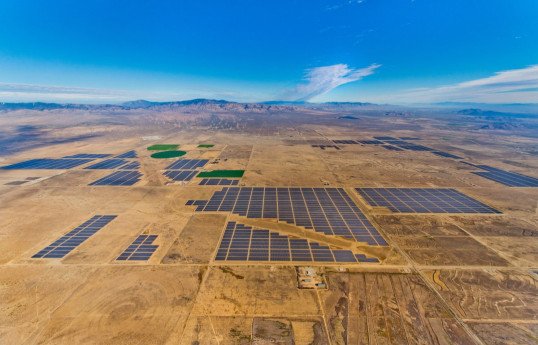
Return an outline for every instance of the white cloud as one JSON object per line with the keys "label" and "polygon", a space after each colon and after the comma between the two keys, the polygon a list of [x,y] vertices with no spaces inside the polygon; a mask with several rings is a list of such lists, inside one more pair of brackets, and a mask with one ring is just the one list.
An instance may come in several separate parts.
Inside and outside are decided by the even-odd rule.
{"label": "white cloud", "polygon": [[46,85],[7,83],[0,83],[0,102],[47,102],[70,103],[115,103],[140,99],[152,101],[171,101],[200,98],[232,99],[238,101],[244,101],[248,96],[239,93],[232,90],[212,88],[197,87],[175,92],[155,92],[124,90],[70,87]]}
{"label": "white cloud", "polygon": [[446,102],[446,101],[457,102],[509,103],[538,103],[538,65],[534,65],[521,69],[517,69],[497,72],[492,76],[451,85],[447,85],[435,88],[425,88],[409,90],[393,96],[392,101],[399,101],[421,103]]}
{"label": "white cloud", "polygon": [[366,76],[373,74],[375,69],[381,66],[377,64],[373,64],[368,67],[360,69],[349,68],[347,64],[335,64],[337,65],[319,67],[313,68],[308,70],[304,79],[305,83],[299,84],[293,89],[285,91],[282,99],[292,101],[307,101],[317,96],[327,93],[340,85],[359,80]]}

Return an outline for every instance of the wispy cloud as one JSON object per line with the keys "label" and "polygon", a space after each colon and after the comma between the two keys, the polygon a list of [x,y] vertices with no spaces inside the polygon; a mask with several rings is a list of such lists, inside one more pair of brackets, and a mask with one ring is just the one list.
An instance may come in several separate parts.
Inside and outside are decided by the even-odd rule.
{"label": "wispy cloud", "polygon": [[334,65],[313,68],[308,70],[304,79],[304,83],[299,84],[293,89],[285,91],[281,99],[292,101],[308,101],[315,97],[326,93],[341,85],[359,80],[366,76],[373,74],[375,69],[382,65],[373,64],[365,68],[359,69],[350,68],[345,64],[338,64]]}
{"label": "wispy cloud", "polygon": [[199,98],[207,98],[230,99],[241,101],[248,96],[234,91],[200,87],[187,89],[180,92],[156,92],[125,90],[111,89],[88,88],[47,85],[7,83],[0,83],[0,102],[46,102],[69,103],[116,103],[126,101],[141,99],[153,101],[169,101]]}
{"label": "wispy cloud", "polygon": [[443,102],[447,101],[458,102],[510,103],[538,103],[538,65],[533,65],[525,68],[497,72],[493,75],[489,77],[467,81],[456,84],[432,88],[413,89],[394,96],[393,100],[409,102]]}

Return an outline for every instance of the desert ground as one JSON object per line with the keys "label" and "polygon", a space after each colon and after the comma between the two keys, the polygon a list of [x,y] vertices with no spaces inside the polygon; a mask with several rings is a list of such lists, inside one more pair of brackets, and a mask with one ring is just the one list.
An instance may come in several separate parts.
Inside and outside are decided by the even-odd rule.
{"label": "desert ground", "polygon": [[[472,173],[478,170],[462,161],[538,178],[538,117],[463,112],[452,109],[387,109],[367,105],[343,108],[223,104],[202,102],[179,106],[132,107],[17,108],[0,110],[0,344],[327,344],[538,344],[538,187],[510,187]],[[249,218],[233,212],[197,212],[188,200],[208,200],[227,185],[201,185],[199,176],[186,181],[173,181],[164,175],[167,166],[179,159],[209,160],[199,171],[245,170],[236,187],[342,188],[388,244],[374,245],[324,233],[275,218]],[[277,233],[285,237],[310,241],[376,260],[371,262],[216,260],[229,221]],[[496,213],[396,213],[385,207],[374,207],[354,188],[452,188],[500,212]],[[134,150],[141,179],[132,185],[88,185],[120,169],[84,169],[106,157],[68,169],[2,169],[10,165],[42,157],[55,159],[78,154],[111,154],[109,158]],[[95,215],[116,215],[113,220],[61,258],[37,258],[33,256]],[[370,140],[383,136],[416,138],[406,141],[454,155],[459,159],[434,155],[430,151],[390,150],[378,144],[339,144],[333,140]],[[146,261],[117,260],[139,235],[156,235],[154,252]],[[186,154],[178,158],[155,159],[147,148],[156,144],[175,144]],[[301,286],[299,270],[315,272],[318,285]]]}

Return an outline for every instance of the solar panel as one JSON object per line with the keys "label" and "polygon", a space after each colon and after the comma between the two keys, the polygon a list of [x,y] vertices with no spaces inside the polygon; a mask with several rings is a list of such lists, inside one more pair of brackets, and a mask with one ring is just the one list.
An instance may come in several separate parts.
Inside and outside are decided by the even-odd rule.
{"label": "solar panel", "polygon": [[119,169],[126,170],[135,170],[140,168],[140,163],[138,162],[131,162],[125,165],[120,167]]}
{"label": "solar panel", "polygon": [[371,206],[380,207],[386,207],[395,213],[501,213],[501,212],[476,200],[461,193],[454,189],[440,188],[356,188],[356,190]]}
{"label": "solar panel", "polygon": [[14,164],[2,167],[0,169],[68,169],[91,162],[94,159],[33,159],[30,160]]}
{"label": "solar panel", "polygon": [[472,173],[510,187],[538,187],[538,179],[528,176],[516,173],[504,171],[502,170],[493,168],[488,171],[484,172],[472,172]]}
{"label": "solar panel", "polygon": [[265,229],[257,229],[234,222],[228,222],[215,257],[215,261],[295,261],[310,262],[314,261],[333,262],[350,262],[354,263],[363,262],[358,259],[369,259],[369,262],[378,262],[377,258],[368,258],[363,254],[354,254],[350,250],[334,249],[306,239],[290,238],[277,232],[270,231]]}
{"label": "solar panel", "polygon": [[189,181],[194,177],[197,175],[198,171],[196,170],[181,170],[177,171],[173,170],[169,170],[162,173],[170,179],[174,181]]}
{"label": "solar panel", "polygon": [[354,140],[331,140],[336,144],[358,144],[358,142]]}
{"label": "solar panel", "polygon": [[118,216],[113,215],[96,215],[63,236],[36,254],[31,257],[34,258],[62,258],[85,241],[87,239],[110,222]]}
{"label": "solar panel", "polygon": [[383,144],[383,142],[378,140],[358,140],[358,142],[362,144],[373,145],[379,145]]}
{"label": "solar panel", "polygon": [[319,145],[315,144],[317,145],[310,145],[315,148],[320,148],[321,150],[325,150],[327,148],[333,148],[337,150],[341,150],[340,149],[338,146],[334,145]]}
{"label": "solar panel", "polygon": [[389,145],[382,145],[382,147],[388,150],[397,151],[403,151],[402,149],[395,146]]}
{"label": "solar panel", "polygon": [[111,156],[111,154],[74,154],[76,155],[72,155],[63,157],[64,158],[91,158],[96,159],[105,158]]}
{"label": "solar panel", "polygon": [[129,163],[130,162],[124,159],[113,158],[111,159],[107,159],[87,167],[84,169],[113,169],[123,165],[127,163]]}
{"label": "solar panel", "polygon": [[154,240],[159,236],[156,235],[139,235],[132,243],[130,246],[125,249],[125,251],[115,260],[122,261],[147,261],[156,250],[158,247],[158,245],[153,245]]}
{"label": "solar panel", "polygon": [[393,137],[387,136],[377,136],[373,138],[375,139],[384,141],[389,140],[399,140]]}
{"label": "solar panel", "polygon": [[118,158],[138,158],[138,157],[135,151],[133,150],[126,152],[115,157]]}
{"label": "solar panel", "polygon": [[210,200],[189,201],[189,204],[197,206],[196,211],[211,212],[231,212],[249,218],[269,218],[276,219],[332,236],[340,236],[345,238],[367,243],[371,245],[387,245],[384,239],[342,188],[312,188],[260,187],[225,187],[220,191],[214,193]]}
{"label": "solar panel", "polygon": [[210,160],[204,159],[181,159],[174,162],[167,167],[166,170],[192,170],[196,169],[201,168],[206,165],[209,161]]}
{"label": "solar panel", "polygon": [[459,159],[463,159],[463,158],[452,154],[440,151],[433,151],[432,153],[439,156],[450,158]]}
{"label": "solar panel", "polygon": [[239,180],[236,179],[214,178],[209,179],[205,178],[200,181],[199,185],[238,185]]}
{"label": "solar panel", "polygon": [[400,139],[405,140],[422,140],[421,138],[413,137],[400,137]]}
{"label": "solar panel", "polygon": [[136,171],[117,171],[107,176],[102,178],[91,183],[88,185],[97,185],[104,186],[102,185],[117,186],[131,186],[139,181],[142,174]]}

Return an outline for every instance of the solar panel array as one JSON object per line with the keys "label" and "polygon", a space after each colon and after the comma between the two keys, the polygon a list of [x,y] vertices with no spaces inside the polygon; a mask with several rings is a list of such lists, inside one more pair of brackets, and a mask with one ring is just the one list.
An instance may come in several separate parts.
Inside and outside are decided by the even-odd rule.
{"label": "solar panel array", "polygon": [[439,156],[450,158],[459,159],[463,159],[463,158],[452,154],[440,151],[433,151],[432,153]]}
{"label": "solar panel array", "polygon": [[358,142],[362,144],[373,145],[382,145],[383,143],[382,141],[376,140],[358,140]]}
{"label": "solar panel array", "polygon": [[362,242],[366,242],[370,245],[387,245],[384,239],[342,188],[312,188],[262,187],[226,187],[219,191],[214,193],[210,200],[190,200],[186,205],[197,205],[196,211],[215,212],[229,212],[250,218],[269,218],[276,219],[300,226],[330,235],[336,235]]}
{"label": "solar panel array", "polygon": [[193,170],[199,168],[201,168],[210,161],[206,159],[181,159],[174,162],[167,167],[166,170]]}
{"label": "solar panel array", "polygon": [[62,258],[69,253],[87,239],[117,217],[116,215],[96,215],[82,224],[45,248],[33,256],[31,258]]}
{"label": "solar panel array", "polygon": [[268,230],[254,229],[248,226],[234,222],[228,222],[216,256],[214,260],[221,261],[299,261],[310,262],[314,261],[325,262],[378,262],[377,258],[368,258],[363,254],[354,254],[348,250],[337,250],[306,239],[292,238]]}
{"label": "solar panel array", "polygon": [[200,185],[238,185],[239,181],[240,180],[234,179],[227,179],[223,178],[221,179],[217,178],[213,178],[209,179],[203,178],[199,184]]}
{"label": "solar panel array", "polygon": [[87,167],[84,169],[113,169],[123,165],[130,162],[124,159],[113,158],[111,159],[107,159]]}
{"label": "solar panel array", "polygon": [[381,141],[392,140],[398,140],[398,139],[393,137],[387,136],[378,136],[374,137],[374,139],[381,140]]}
{"label": "solar panel array", "polygon": [[72,155],[63,157],[64,158],[89,158],[98,159],[105,158],[111,156],[111,154],[74,154],[76,155]]}
{"label": "solar panel array", "polygon": [[337,150],[341,150],[340,149],[338,146],[334,145],[321,145],[318,144],[314,145],[310,145],[315,148],[319,148],[323,150],[325,150],[327,148],[333,148]]}
{"label": "solar panel array", "polygon": [[397,151],[404,151],[400,148],[395,146],[389,145],[382,145],[382,147],[388,150]]}
{"label": "solar panel array", "polygon": [[413,137],[400,137],[400,139],[405,140],[422,140],[421,138]]}
{"label": "solar panel array", "polygon": [[131,162],[125,165],[120,167],[119,169],[126,170],[135,170],[140,168],[140,163],[138,162]]}
{"label": "solar panel array", "polygon": [[538,187],[538,179],[536,178],[520,174],[506,171],[485,165],[474,165],[467,163],[465,163],[487,171],[481,172],[472,172],[472,173],[502,184],[511,187]]}
{"label": "solar panel array", "polygon": [[353,140],[331,140],[336,144],[360,144],[357,141]]}
{"label": "solar panel array", "polygon": [[0,169],[68,169],[94,161],[90,158],[78,159],[50,159],[46,158],[44,159],[34,159],[10,165],[2,167]]}
{"label": "solar panel array", "polygon": [[107,176],[93,182],[88,185],[95,185],[124,186],[131,186],[140,181],[142,174],[137,171],[129,171],[126,170],[122,171],[117,171]]}
{"label": "solar panel array", "polygon": [[115,157],[118,158],[139,158],[134,150],[132,150],[125,153],[121,154]]}
{"label": "solar panel array", "polygon": [[189,181],[199,173],[199,171],[195,170],[168,170],[170,171],[165,171],[163,174],[174,181]]}
{"label": "solar panel array", "polygon": [[156,250],[158,247],[158,245],[153,245],[154,240],[159,236],[155,235],[139,235],[133,242],[116,260],[123,261],[147,261]]}
{"label": "solar panel array", "polygon": [[371,206],[384,207],[388,207],[392,212],[399,213],[501,213],[501,212],[453,189],[439,188],[356,188],[356,190]]}

